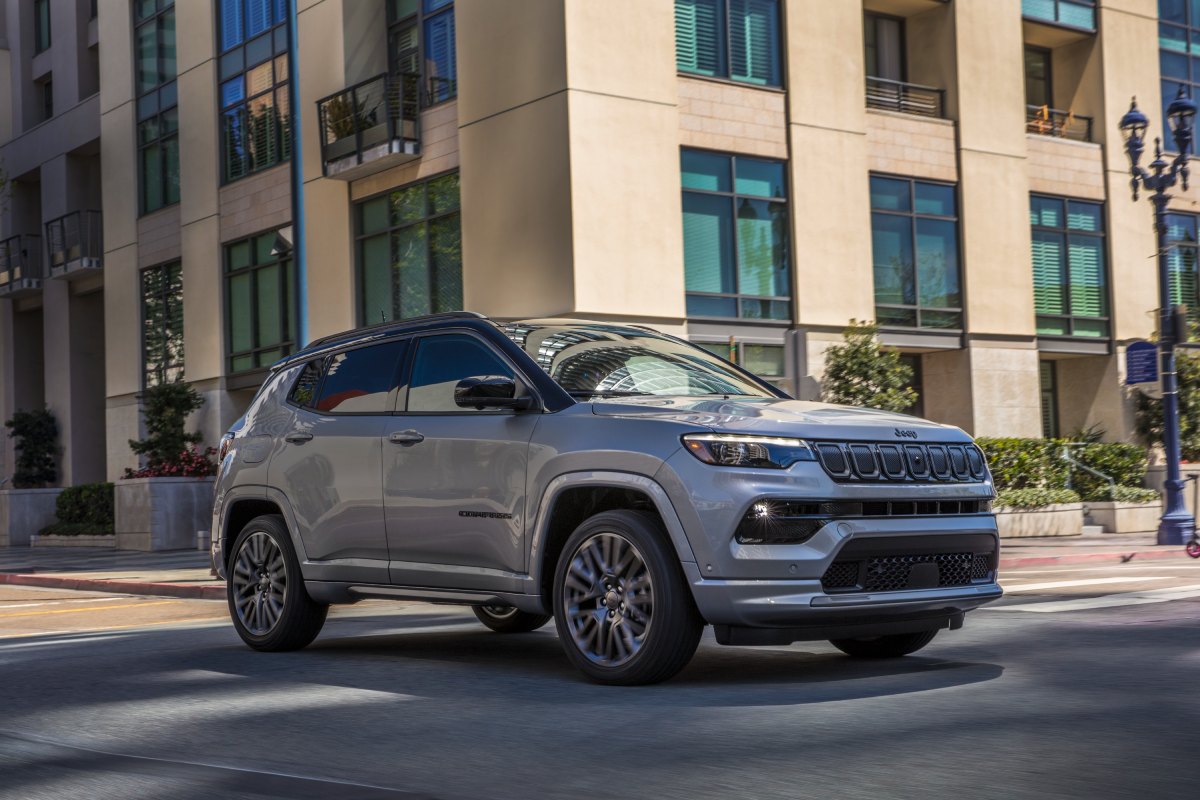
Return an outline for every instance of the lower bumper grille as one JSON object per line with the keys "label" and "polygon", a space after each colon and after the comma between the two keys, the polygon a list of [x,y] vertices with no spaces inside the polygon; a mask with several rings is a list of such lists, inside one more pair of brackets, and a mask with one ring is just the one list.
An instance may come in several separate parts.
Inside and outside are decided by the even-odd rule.
{"label": "lower bumper grille", "polygon": [[943,553],[883,555],[851,560],[837,560],[827,569],[822,578],[823,589],[828,593],[861,592],[879,592],[964,586],[991,581],[993,574],[994,555],[989,553],[953,552]]}

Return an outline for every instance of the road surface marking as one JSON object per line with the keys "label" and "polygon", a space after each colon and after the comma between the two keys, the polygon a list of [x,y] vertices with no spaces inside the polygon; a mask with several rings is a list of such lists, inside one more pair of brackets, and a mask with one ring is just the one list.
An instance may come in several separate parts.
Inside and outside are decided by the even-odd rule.
{"label": "road surface marking", "polygon": [[1163,602],[1200,597],[1200,584],[1181,587],[1176,587],[1068,600],[996,606],[985,606],[986,611],[1023,611],[1043,613],[1054,613]]}
{"label": "road surface marking", "polygon": [[1084,579],[1026,584],[1003,584],[1006,593],[1037,591],[1060,588],[1077,587],[1134,582],[1140,582],[1169,579],[1173,576],[1123,576],[1117,577]]}
{"label": "road surface marking", "polygon": [[86,608],[60,609],[6,614],[0,614],[0,618],[21,617],[44,615],[91,612],[130,608],[138,608],[180,603],[185,602],[180,600],[166,600],[160,601],[102,606],[97,606]]}
{"label": "road surface marking", "polygon": [[111,597],[75,599],[65,599],[31,603],[16,603],[10,604],[0,600],[0,610],[6,610],[14,608],[21,608],[51,605],[60,605],[66,603],[108,602],[112,602],[113,598]]}
{"label": "road surface marking", "polygon": [[[1106,566],[1084,567],[1034,568],[1017,567],[1007,568],[1001,568],[1001,572],[1013,575],[1028,575],[1099,572],[1110,572],[1115,570],[1162,571],[1177,571],[1189,569],[1186,563],[1180,564],[1164,565],[1141,562],[1140,563],[1112,564]],[[1200,568],[1200,564],[1196,564],[1191,568]]]}
{"label": "road surface marking", "polygon": [[[194,623],[202,623],[207,626],[214,627],[223,623],[228,623],[229,617],[226,615],[218,617],[187,619],[177,619],[147,622],[125,625],[120,625],[96,628],[73,629],[50,631],[40,631],[24,633],[0,635],[0,640],[39,637],[57,637],[91,633],[106,633],[110,631],[139,629],[145,627],[176,624],[182,627],[190,626]],[[43,645],[58,644],[62,645],[96,641],[100,641],[108,637],[90,637],[77,639],[52,639],[34,644]],[[29,645],[12,645],[12,647],[25,646]]]}

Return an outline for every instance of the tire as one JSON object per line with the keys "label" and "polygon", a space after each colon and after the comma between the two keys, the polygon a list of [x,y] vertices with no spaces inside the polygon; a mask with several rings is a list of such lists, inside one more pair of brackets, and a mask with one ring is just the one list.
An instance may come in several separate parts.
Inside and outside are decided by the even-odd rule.
{"label": "tire", "polygon": [[264,515],[251,520],[236,537],[227,568],[227,601],[234,627],[245,643],[256,650],[272,652],[302,649],[314,640],[322,628],[328,612],[328,605],[314,602],[306,591],[295,551],[285,522],[280,515]]}
{"label": "tire", "polygon": [[598,683],[616,685],[643,685],[663,681],[677,674],[693,657],[704,627],[665,531],[653,516],[639,511],[620,510],[600,513],[584,521],[569,538],[556,567],[552,589],[554,615],[559,637],[570,661],[589,678]]}
{"label": "tire", "polygon": [[544,626],[553,616],[529,613],[509,606],[476,606],[472,608],[480,622],[493,631],[500,633],[524,633],[536,630]]}
{"label": "tire", "polygon": [[829,640],[836,648],[853,657],[878,659],[902,657],[918,651],[930,643],[938,633],[937,629],[913,633],[889,635],[871,638]]}

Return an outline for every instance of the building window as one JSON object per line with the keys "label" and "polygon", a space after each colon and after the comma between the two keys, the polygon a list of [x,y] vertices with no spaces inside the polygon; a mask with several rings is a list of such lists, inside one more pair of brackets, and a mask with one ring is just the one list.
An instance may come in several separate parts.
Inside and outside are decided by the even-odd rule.
{"label": "building window", "polygon": [[1042,430],[1044,438],[1057,438],[1059,434],[1057,371],[1055,361],[1039,361],[1039,375]]}
{"label": "building window", "polygon": [[220,0],[218,19],[221,57],[219,62],[222,153],[222,179],[229,182],[286,161],[291,155],[291,117],[287,82],[289,70],[287,20],[288,0]]}
{"label": "building window", "polygon": [[864,23],[864,35],[866,76],[899,82],[906,81],[904,33],[904,19],[870,13],[866,13]]}
{"label": "building window", "polygon": [[145,269],[141,272],[142,292],[142,329],[144,385],[148,387],[181,379],[184,371],[183,291],[181,263],[177,262]]}
{"label": "building window", "polygon": [[1053,100],[1051,74],[1051,51],[1041,48],[1026,46],[1024,52],[1025,89],[1027,105],[1039,107],[1053,107]]}
{"label": "building window", "polygon": [[786,377],[785,356],[785,347],[781,344],[764,344],[739,341],[732,337],[728,341],[722,342],[694,341],[696,346],[738,365],[762,379],[788,392],[793,392],[794,388]]}
{"label": "building window", "polygon": [[[1159,31],[1162,115],[1160,119],[1166,129],[1167,108],[1174,99],[1180,87],[1185,87],[1189,95],[1194,98],[1200,85],[1200,3],[1183,0],[1159,0]],[[1174,147],[1174,141],[1164,141],[1164,147]]]}
{"label": "building window", "polygon": [[453,99],[457,95],[456,34],[453,0],[388,0],[388,41],[389,68],[392,76],[419,75],[423,89],[421,103],[427,106]]}
{"label": "building window", "polygon": [[874,175],[870,177],[873,261],[877,321],[883,327],[942,329],[960,330],[962,326],[962,302],[959,255],[956,187],[950,184]]}
{"label": "building window", "polygon": [[911,377],[905,388],[912,388],[916,394],[916,398],[912,404],[903,410],[904,413],[920,417],[925,417],[923,400],[924,396],[923,389],[923,361],[921,355],[901,353],[899,357],[900,362],[911,370]]}
{"label": "building window", "polygon": [[356,248],[361,284],[361,311],[363,324],[369,324],[462,309],[462,262],[458,173],[451,173],[400,188],[356,205]]}
{"label": "building window", "polygon": [[225,246],[226,301],[229,371],[235,373],[266,367],[293,351],[296,337],[296,302],[293,264],[290,258],[277,254],[277,232],[271,231]]}
{"label": "building window", "polygon": [[779,0],[675,0],[677,68],[680,72],[722,78],[759,85],[780,86],[782,69]]}
{"label": "building window", "polygon": [[50,78],[46,78],[40,85],[42,105],[42,121],[50,120],[54,114],[54,105],[53,82]]}
{"label": "building window", "polygon": [[1197,224],[1197,217],[1190,214],[1172,213],[1167,215],[1168,263],[1172,304],[1183,304],[1189,308],[1189,316],[1194,323],[1200,316],[1200,282],[1197,277],[1197,257],[1198,253]]}
{"label": "building window", "polygon": [[135,5],[135,25],[134,36],[138,125],[139,175],[139,200],[141,213],[146,214],[180,201],[180,186],[176,68],[176,41],[174,0],[140,0]]}
{"label": "building window", "polygon": [[791,319],[787,184],[784,162],[684,149],[681,155],[685,280],[687,295],[687,312],[690,317],[739,317],[751,319],[786,320]]}
{"label": "building window", "polygon": [[1032,194],[1030,201],[1034,295],[1038,335],[1102,338],[1109,336],[1103,209],[1102,204]]}
{"label": "building window", "polygon": [[50,6],[49,0],[34,0],[34,53],[40,53],[50,48],[51,41],[51,29]]}
{"label": "building window", "polygon": [[1096,0],[1022,0],[1022,12],[1025,17],[1087,30],[1095,30],[1095,12]]}

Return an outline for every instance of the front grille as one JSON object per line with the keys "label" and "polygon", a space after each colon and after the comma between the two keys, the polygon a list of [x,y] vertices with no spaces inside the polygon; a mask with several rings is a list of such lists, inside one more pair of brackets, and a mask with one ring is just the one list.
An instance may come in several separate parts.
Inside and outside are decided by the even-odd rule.
{"label": "front grille", "polygon": [[913,554],[877,556],[856,560],[839,560],[833,563],[822,576],[822,588],[829,593],[857,591],[876,592],[967,586],[974,582],[984,582],[991,579],[993,555],[988,553],[954,552],[950,553]]}
{"label": "front grille", "polygon": [[972,444],[911,444],[848,442],[817,442],[813,444],[818,459],[827,473],[837,482],[944,482],[979,483],[987,478],[986,462],[980,450]]}

